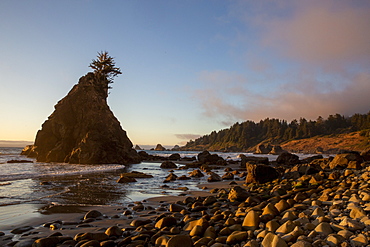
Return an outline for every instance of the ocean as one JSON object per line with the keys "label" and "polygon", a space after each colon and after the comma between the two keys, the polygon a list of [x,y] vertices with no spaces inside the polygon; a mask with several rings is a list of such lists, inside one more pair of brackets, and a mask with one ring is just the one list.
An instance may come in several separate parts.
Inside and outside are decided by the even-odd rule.
{"label": "ocean", "polygon": [[[207,176],[200,178],[193,178],[189,180],[179,180],[165,184],[170,187],[165,188],[163,182],[169,173],[169,169],[160,169],[160,163],[144,162],[127,166],[114,164],[94,165],[87,165],[56,163],[41,163],[20,154],[22,148],[0,148],[0,230],[10,218],[21,216],[30,212],[22,212],[29,210],[35,213],[39,207],[46,204],[79,205],[120,205],[143,200],[152,197],[167,195],[177,195],[183,193],[178,187],[186,187],[190,190],[201,190],[196,186],[206,182]],[[122,172],[137,171],[153,175],[153,178],[145,179],[137,179],[137,182],[126,184],[116,182]],[[183,157],[194,157],[200,152],[185,151],[178,152],[172,151],[146,151],[147,153],[166,157],[174,153],[178,153]],[[237,160],[240,153],[216,153],[224,158]],[[188,175],[193,169],[179,170],[173,171],[177,176]],[[29,160],[29,163],[6,163],[11,160]],[[260,155],[275,161],[277,155]],[[220,175],[224,174],[223,169],[214,171]],[[302,159],[308,155],[300,155]],[[253,155],[248,152],[244,155]],[[181,164],[176,164],[181,168]]]}

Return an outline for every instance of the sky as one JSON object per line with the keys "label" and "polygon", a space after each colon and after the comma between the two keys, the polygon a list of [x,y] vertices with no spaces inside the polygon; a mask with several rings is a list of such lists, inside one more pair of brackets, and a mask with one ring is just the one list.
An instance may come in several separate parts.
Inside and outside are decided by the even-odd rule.
{"label": "sky", "polygon": [[0,8],[0,140],[21,141],[33,141],[42,124],[54,110],[54,105],[66,95],[79,78],[92,70],[88,67],[99,51],[108,51],[122,71],[122,75],[116,77],[108,98],[108,104],[134,144],[143,145],[183,145],[188,141],[211,132],[230,127],[233,123],[249,120],[256,121],[267,118],[278,118],[290,121],[301,117],[314,120],[319,116],[326,118],[331,114],[338,113],[346,116],[369,113],[370,107],[370,1],[366,0],[309,0],[256,1],[238,0],[112,0],[108,1],[84,0],[45,1],[41,0],[1,0]]}

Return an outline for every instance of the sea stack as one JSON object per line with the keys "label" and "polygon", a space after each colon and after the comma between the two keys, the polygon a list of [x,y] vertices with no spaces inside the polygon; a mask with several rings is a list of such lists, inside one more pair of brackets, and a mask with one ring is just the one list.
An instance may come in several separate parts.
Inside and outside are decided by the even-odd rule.
{"label": "sea stack", "polygon": [[122,128],[119,122],[110,109],[107,103],[108,89],[108,83],[112,83],[104,76],[91,72],[79,78],[79,81],[66,96],[55,105],[55,110],[42,125],[42,129],[37,132],[36,138],[34,144],[25,148],[21,153],[30,157],[34,157],[40,162],[60,162],[76,164],[127,164],[140,162],[140,157],[133,148],[133,145]]}

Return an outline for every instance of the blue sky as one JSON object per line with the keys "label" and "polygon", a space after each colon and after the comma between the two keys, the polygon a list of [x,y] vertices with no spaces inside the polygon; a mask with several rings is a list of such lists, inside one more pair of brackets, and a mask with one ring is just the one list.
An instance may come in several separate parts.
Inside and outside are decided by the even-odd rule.
{"label": "blue sky", "polygon": [[20,1],[2,0],[0,4],[0,107],[0,140],[33,140],[41,125],[54,110],[53,106],[68,93],[79,78],[91,70],[88,66],[98,51],[108,51],[124,74],[116,78],[108,98],[109,106],[134,144],[144,145],[160,143],[166,145],[184,144],[188,140],[229,126],[238,121],[252,120],[257,121],[268,117],[290,120],[301,117],[312,119],[337,113],[348,115],[368,112],[370,103],[370,2],[365,0],[351,1],[229,1],[223,0],[147,1],[96,1],[92,0],[70,1]]}

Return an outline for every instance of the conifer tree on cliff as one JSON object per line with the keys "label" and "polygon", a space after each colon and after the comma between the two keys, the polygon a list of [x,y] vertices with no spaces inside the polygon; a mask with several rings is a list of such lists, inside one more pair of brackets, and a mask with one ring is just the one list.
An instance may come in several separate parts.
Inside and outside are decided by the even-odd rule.
{"label": "conifer tree on cliff", "polygon": [[93,69],[96,78],[99,83],[103,83],[102,85],[105,89],[106,91],[111,88],[111,87],[107,85],[113,83],[113,79],[117,76],[122,73],[119,67],[115,67],[115,62],[113,57],[109,56],[107,51],[98,52],[97,59],[93,60],[92,61],[89,66],[89,67]]}

